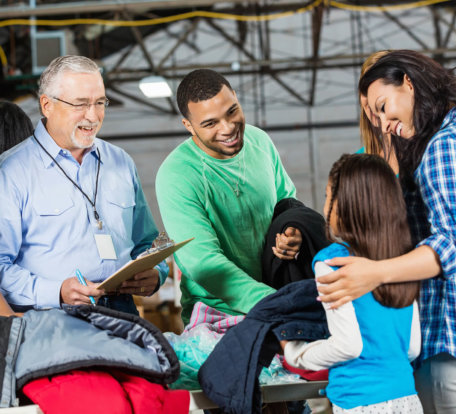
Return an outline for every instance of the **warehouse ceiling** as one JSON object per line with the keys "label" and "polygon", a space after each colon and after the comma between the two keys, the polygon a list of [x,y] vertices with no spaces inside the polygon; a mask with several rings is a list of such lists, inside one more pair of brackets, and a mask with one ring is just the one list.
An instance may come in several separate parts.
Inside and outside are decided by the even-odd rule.
{"label": "warehouse ceiling", "polygon": [[[456,2],[439,0],[421,1],[318,1],[264,0],[260,1],[174,0],[61,1],[33,0],[26,2],[2,0],[0,4],[0,55],[2,66],[0,96],[12,100],[35,94],[38,74],[34,64],[33,39],[57,35],[64,39],[66,53],[81,54],[97,60],[102,67],[108,96],[114,104],[121,107],[132,102],[155,114],[173,115],[178,113],[172,99],[151,100],[142,96],[138,89],[131,86],[147,75],[161,75],[174,85],[190,70],[202,67],[212,68],[236,80],[236,89],[245,95],[243,105],[248,107],[258,125],[267,123],[268,113],[274,106],[313,108],[339,102],[343,105],[349,95],[353,97],[361,63],[371,52],[387,48],[410,48],[426,53],[445,65],[453,66],[456,59]],[[295,119],[292,123],[283,121],[276,126],[283,129],[318,127],[318,122],[298,124]],[[334,126],[354,125],[355,119],[334,122]],[[347,82],[347,73],[353,74]]]}

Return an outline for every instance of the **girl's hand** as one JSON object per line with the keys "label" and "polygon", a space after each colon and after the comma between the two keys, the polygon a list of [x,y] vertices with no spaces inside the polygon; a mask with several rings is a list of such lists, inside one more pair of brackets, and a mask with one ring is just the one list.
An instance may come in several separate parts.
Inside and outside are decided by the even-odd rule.
{"label": "girl's hand", "polygon": [[381,273],[379,274],[381,267],[378,261],[371,260],[360,257],[348,256],[350,257],[334,258],[324,262],[330,266],[341,266],[338,270],[317,278],[317,282],[323,284],[318,286],[318,291],[322,294],[317,298],[322,302],[331,302],[331,309],[335,309],[350,301],[351,301],[373,290],[381,284]]}

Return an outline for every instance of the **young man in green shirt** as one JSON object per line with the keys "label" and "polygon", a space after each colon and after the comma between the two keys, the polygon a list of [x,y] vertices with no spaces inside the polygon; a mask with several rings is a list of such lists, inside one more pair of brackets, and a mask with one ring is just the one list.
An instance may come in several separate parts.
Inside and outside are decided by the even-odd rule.
{"label": "young man in green shirt", "polygon": [[[244,114],[234,91],[226,79],[212,70],[200,69],[190,73],[182,80],[177,92],[178,105],[183,117],[183,124],[192,136],[172,151],[160,167],[156,179],[156,192],[159,206],[165,227],[170,237],[178,242],[191,237],[196,239],[174,254],[182,274],[181,286],[182,320],[188,323],[194,303],[201,301],[218,310],[232,315],[245,314],[258,302],[276,290],[261,282],[261,257],[266,233],[271,223],[274,207],[282,198],[295,197],[296,191],[281,162],[279,155],[270,138],[264,131],[245,123]],[[288,228],[284,234],[278,236],[277,255],[284,259],[293,259],[301,244],[301,236],[298,230]]]}

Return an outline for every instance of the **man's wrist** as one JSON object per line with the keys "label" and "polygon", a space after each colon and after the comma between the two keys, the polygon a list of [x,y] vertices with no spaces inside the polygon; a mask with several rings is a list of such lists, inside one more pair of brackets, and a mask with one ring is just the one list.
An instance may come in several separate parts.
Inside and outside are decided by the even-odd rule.
{"label": "man's wrist", "polygon": [[152,293],[151,292],[150,296],[156,293],[159,289],[161,285],[160,284],[160,279],[158,279],[156,286]]}
{"label": "man's wrist", "polygon": [[156,286],[153,291],[150,295],[151,296],[157,292],[160,289],[161,285],[161,273],[159,268],[158,267],[154,267],[154,270],[157,271],[157,282]]}

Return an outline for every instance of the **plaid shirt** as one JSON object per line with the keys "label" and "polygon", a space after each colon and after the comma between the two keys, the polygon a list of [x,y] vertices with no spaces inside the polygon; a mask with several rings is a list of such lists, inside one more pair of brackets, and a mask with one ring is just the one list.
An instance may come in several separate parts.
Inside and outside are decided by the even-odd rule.
{"label": "plaid shirt", "polygon": [[[438,254],[443,271],[441,275],[433,278],[422,281],[420,296],[420,311],[422,334],[422,351],[420,357],[421,361],[442,352],[448,353],[456,357],[456,108],[454,108],[446,116],[439,131],[432,137],[415,172],[414,177],[419,189],[415,194],[406,195],[406,200],[408,204],[409,218],[414,239],[422,240],[417,245],[428,245]],[[423,219],[423,213],[427,212],[427,223]]]}

